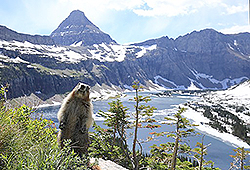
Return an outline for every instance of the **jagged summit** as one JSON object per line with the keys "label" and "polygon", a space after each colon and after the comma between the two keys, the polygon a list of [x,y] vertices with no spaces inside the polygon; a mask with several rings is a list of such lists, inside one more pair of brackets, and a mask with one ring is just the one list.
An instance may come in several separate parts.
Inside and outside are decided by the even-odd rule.
{"label": "jagged summit", "polygon": [[116,43],[109,35],[103,32],[96,26],[90,21],[88,19],[82,11],[78,10],[73,10],[70,14],[58,27],[58,28],[51,33],[51,36],[55,43],[59,45],[67,45],[65,46],[72,45],[80,45],[84,46],[89,45],[105,43],[108,44],[112,43]]}
{"label": "jagged summit", "polygon": [[[86,32],[90,32],[94,30],[98,31],[100,29],[96,26],[90,21],[88,19],[82,11],[78,10],[75,10],[70,13],[70,14],[59,26],[56,30],[51,33],[53,34],[54,32],[63,31],[69,31],[67,30],[73,31],[78,33],[80,31],[84,29]],[[90,29],[87,29],[88,28]]]}

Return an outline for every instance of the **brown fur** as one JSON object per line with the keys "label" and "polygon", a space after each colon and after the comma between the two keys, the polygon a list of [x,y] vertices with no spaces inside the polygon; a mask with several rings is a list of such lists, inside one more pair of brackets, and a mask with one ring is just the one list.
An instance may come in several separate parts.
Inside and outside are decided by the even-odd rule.
{"label": "brown fur", "polygon": [[93,170],[101,170],[101,169],[98,165],[94,165],[90,168]]}
{"label": "brown fur", "polygon": [[81,83],[78,83],[76,87],[72,90],[64,100],[59,110],[57,115],[59,122],[60,126],[59,127],[60,129],[58,135],[58,142],[61,147],[63,147],[63,141],[66,139],[71,139],[72,143],[71,142],[71,147],[81,156],[87,153],[88,146],[89,142],[88,129],[92,126],[93,120],[92,116],[93,112],[93,107],[90,99],[89,98],[89,86],[85,84]]}

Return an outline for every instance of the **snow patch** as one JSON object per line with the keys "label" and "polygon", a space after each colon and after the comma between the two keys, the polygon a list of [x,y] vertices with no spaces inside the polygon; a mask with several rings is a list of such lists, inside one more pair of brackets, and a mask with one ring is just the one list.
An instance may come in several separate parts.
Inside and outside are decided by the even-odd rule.
{"label": "snow patch", "polygon": [[107,45],[104,43],[100,44],[94,44],[95,49],[90,50],[89,48],[88,50],[91,54],[93,56],[89,58],[100,60],[98,61],[105,62],[105,61],[112,62],[116,61],[120,62],[124,60],[126,56],[126,54],[127,48],[130,46],[120,45],[113,44],[111,45]]}
{"label": "snow patch", "polygon": [[118,87],[113,85],[109,86],[104,84],[100,85],[97,82],[94,87],[91,87],[90,98],[93,100],[106,100],[112,97],[114,97],[122,94],[123,90],[122,89]]}
{"label": "snow patch", "polygon": [[236,40],[234,40],[234,45],[237,46],[238,46],[238,44]]}
{"label": "snow patch", "polygon": [[[211,135],[221,139],[225,142],[230,143],[236,146],[241,147],[250,148],[250,146],[237,137],[232,135],[232,119],[230,119],[226,122],[221,121],[222,125],[226,128],[229,133],[222,133],[211,127],[207,124],[211,121],[203,115],[204,111],[203,107],[199,106],[208,106],[213,108],[220,107],[225,111],[229,112],[237,117],[246,125],[250,125],[250,117],[249,113],[250,107],[250,82],[249,80],[238,85],[234,86],[227,90],[211,92],[204,95],[202,99],[197,99],[194,101],[192,101],[191,107],[189,107],[187,111],[183,113],[183,117],[184,116],[194,121],[195,124],[200,125],[196,128]],[[223,120],[224,118],[219,115],[214,109],[211,114],[218,117],[218,120]],[[197,105],[199,107],[193,107]],[[184,107],[186,106],[181,106]]]}
{"label": "snow patch", "polygon": [[177,85],[173,82],[164,78],[159,75],[158,75],[154,77],[154,82],[159,85],[167,89],[170,89],[163,84],[159,82],[159,79],[163,80],[165,82],[170,84],[174,86],[175,89],[181,90],[185,90],[186,89],[183,85],[179,86],[181,85]]}
{"label": "snow patch", "polygon": [[191,80],[191,83],[189,87],[188,86],[187,90],[201,90],[199,88],[195,86],[193,82]]}
{"label": "snow patch", "polygon": [[19,57],[13,58],[8,57],[0,54],[0,61],[4,62],[13,63],[23,63],[28,64],[30,63],[24,60]]}
{"label": "snow patch", "polygon": [[[50,45],[41,45],[33,44],[29,42],[25,41],[26,42],[10,41],[6,41],[0,40],[0,47],[4,48],[7,50],[13,50],[18,51],[22,54],[32,54],[39,55],[42,57],[46,57],[50,58],[52,57],[62,62],[71,62],[76,63],[82,61],[80,60],[85,60],[88,58],[84,55],[80,55],[79,53],[73,51],[66,47],[58,47]],[[20,60],[20,58],[16,58],[18,59],[11,61],[14,62],[25,62],[24,60]]]}
{"label": "snow patch", "polygon": [[82,45],[82,41],[78,42],[76,42],[70,45],[70,46],[75,47],[81,46]]}
{"label": "snow patch", "polygon": [[228,47],[232,50],[234,50],[234,48],[228,43],[227,42]]}
{"label": "snow patch", "polygon": [[51,101],[54,103],[52,104],[42,104],[37,107],[38,108],[43,108],[56,106],[60,106],[61,104],[61,102]]}
{"label": "snow patch", "polygon": [[129,90],[133,91],[133,90],[132,86],[130,86],[126,84],[122,86],[124,87],[124,88]]}
{"label": "snow patch", "polygon": [[[194,68],[193,70],[189,69],[193,75],[194,75],[197,80],[201,79],[201,78],[209,80],[211,83],[216,84],[220,84],[222,87],[222,89],[227,89],[232,85],[238,84],[244,80],[244,79],[248,79],[248,78],[244,76],[239,78],[231,79],[227,78],[223,80],[221,80],[221,81],[214,78],[213,77],[213,76],[205,74],[206,73],[201,73],[197,72]],[[191,82],[195,82],[203,89],[209,89],[205,87],[200,83],[199,83],[196,81],[189,78],[189,79]],[[217,88],[214,89],[217,90]]]}
{"label": "snow patch", "polygon": [[141,51],[137,52],[136,55],[137,57],[135,58],[140,58],[141,57],[149,51],[155,50],[157,47],[156,43],[155,45],[147,46],[139,46],[141,49]]}
{"label": "snow patch", "polygon": [[199,130],[203,132],[205,132],[210,135],[220,139],[224,142],[230,143],[238,147],[243,147],[247,149],[250,149],[250,146],[246,143],[237,137],[232,135],[233,134],[226,133],[222,133],[213,128],[208,125],[204,124],[207,123],[209,123],[209,119],[205,118],[201,112],[196,112],[195,110],[188,108],[183,114],[183,116],[189,119],[194,121],[193,123],[200,126],[195,127]]}

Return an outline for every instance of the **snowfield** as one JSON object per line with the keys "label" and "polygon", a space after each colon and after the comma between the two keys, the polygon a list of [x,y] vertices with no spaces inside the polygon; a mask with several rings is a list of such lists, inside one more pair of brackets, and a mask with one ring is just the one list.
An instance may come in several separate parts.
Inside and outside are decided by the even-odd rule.
{"label": "snowfield", "polygon": [[216,121],[220,122],[222,127],[226,129],[227,132],[222,132],[215,129],[208,125],[212,123],[211,119],[204,116],[205,109],[204,108],[208,107],[213,109],[218,107],[224,111],[228,114],[230,113],[242,121],[242,125],[246,127],[247,131],[245,132],[248,139],[250,136],[250,82],[249,80],[239,85],[234,86],[227,90],[221,91],[211,92],[201,97],[201,99],[198,99],[189,103],[188,106],[183,106],[189,109],[182,115],[192,120],[195,124],[199,125],[197,129],[210,135],[219,138],[226,143],[230,143],[235,146],[240,147],[244,147],[250,149],[250,145],[238,137],[232,134],[233,130],[233,126],[236,122],[230,119],[226,120],[226,118],[220,115],[219,112],[212,111],[211,114],[217,117]]}
{"label": "snowfield", "polygon": [[[41,45],[33,44],[29,42],[8,41],[0,40],[0,48],[4,48],[7,50],[14,50],[19,52],[22,54],[27,54],[40,55],[40,57],[52,57],[61,62],[77,63],[83,60],[91,59],[95,59],[104,62],[114,62],[116,61],[121,62],[125,60],[127,54],[132,53],[136,53],[136,58],[140,58],[149,51],[156,49],[158,45],[146,46],[123,45],[113,44],[108,45],[104,43],[100,44],[94,44],[92,48],[81,47],[82,41],[73,44],[67,47],[67,46],[63,47],[59,46],[45,45]],[[8,62],[17,62],[9,59]]]}

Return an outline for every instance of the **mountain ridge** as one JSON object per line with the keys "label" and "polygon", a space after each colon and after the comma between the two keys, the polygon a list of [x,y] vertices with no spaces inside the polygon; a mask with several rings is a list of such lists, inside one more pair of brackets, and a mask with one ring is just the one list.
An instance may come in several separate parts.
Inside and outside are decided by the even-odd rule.
{"label": "mountain ridge", "polygon": [[32,35],[20,33],[17,32],[12,30],[5,26],[1,26],[0,24],[0,40],[4,40],[9,41],[15,40],[20,42],[24,42],[27,41],[34,44],[54,45],[55,45],[54,41],[52,40],[50,36],[40,35]]}
{"label": "mountain ridge", "polygon": [[[63,42],[50,45],[39,44],[34,43],[27,43],[28,39],[21,39],[20,42],[15,41],[15,36],[10,39],[0,38],[0,84],[10,84],[9,97],[17,97],[38,92],[41,97],[45,99],[59,93],[64,93],[71,90],[77,82],[81,81],[94,86],[97,84],[105,84],[111,87],[114,85],[123,88],[129,88],[136,79],[146,86],[150,84],[155,87],[161,86],[168,89],[186,89],[191,85],[201,89],[225,89],[240,82],[250,78],[250,34],[246,33],[231,35],[224,34],[212,29],[206,29],[199,31],[194,31],[186,35],[174,39],[167,36],[162,37],[128,45],[120,45],[116,43],[109,37],[107,42],[103,37],[104,33],[94,33],[97,38],[93,37],[90,39],[83,34],[74,37],[63,35],[62,38],[67,38],[72,37],[70,45],[63,45]],[[70,25],[75,25],[74,20],[71,24],[67,18],[77,16],[75,20],[81,20],[85,24],[80,24],[73,29],[77,32],[86,26],[91,23],[81,11],[73,11],[58,27],[62,26],[62,30],[70,32]],[[92,24],[93,30],[99,29]],[[88,45],[83,44],[84,40]],[[14,75],[18,73],[19,77]]]}

